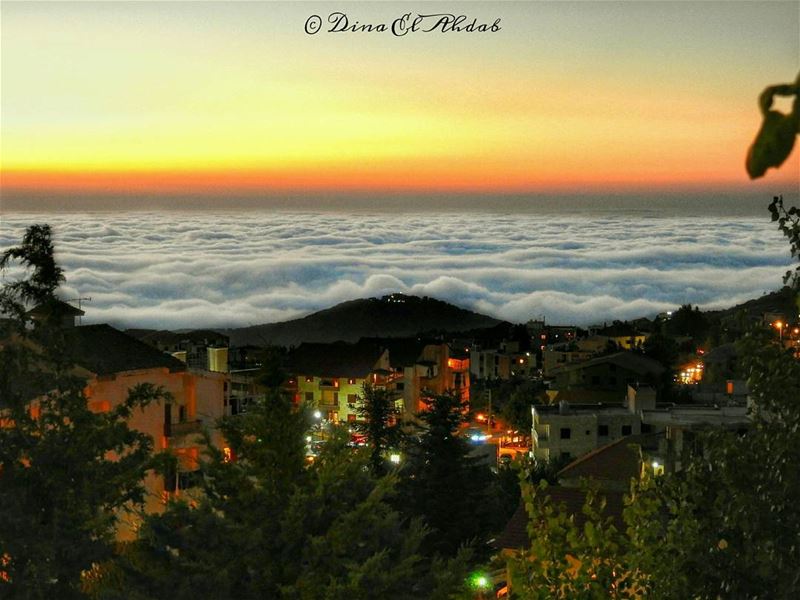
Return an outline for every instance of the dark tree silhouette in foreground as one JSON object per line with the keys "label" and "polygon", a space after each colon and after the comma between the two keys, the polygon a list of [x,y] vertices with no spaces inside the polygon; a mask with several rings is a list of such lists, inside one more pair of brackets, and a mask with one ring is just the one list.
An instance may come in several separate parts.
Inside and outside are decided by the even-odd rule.
{"label": "dark tree silhouette in foreground", "polygon": [[[37,224],[28,228],[20,246],[9,249],[0,258],[0,265],[4,270],[16,262],[27,276],[5,285],[0,292],[0,308],[3,317],[0,334],[0,598],[81,598],[82,573],[112,555],[115,528],[122,513],[141,504],[144,497],[142,480],[151,463],[152,439],[127,427],[127,420],[133,410],[165,396],[161,390],[145,384],[132,388],[125,402],[106,413],[90,412],[83,391],[86,381],[74,375],[68,331],[61,326],[64,306],[54,295],[64,277],[54,258],[50,226]],[[32,320],[26,310],[33,305],[49,307],[42,319]]]}

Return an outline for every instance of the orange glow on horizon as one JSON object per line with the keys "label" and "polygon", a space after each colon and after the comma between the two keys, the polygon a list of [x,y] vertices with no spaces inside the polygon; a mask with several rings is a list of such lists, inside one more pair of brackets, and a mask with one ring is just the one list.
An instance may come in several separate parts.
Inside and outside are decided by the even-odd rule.
{"label": "orange glow on horizon", "polygon": [[[496,35],[459,37],[417,36],[307,35],[302,28],[309,9],[301,3],[17,3],[3,8],[3,146],[0,180],[3,195],[151,195],[216,197],[286,193],[502,193],[683,191],[751,186],[744,168],[746,151],[760,124],[757,97],[764,85],[794,78],[796,71],[798,12],[788,3],[684,6],[680,3],[504,3],[472,3],[469,13],[481,19],[503,18],[504,28]],[[798,186],[797,149],[780,171],[769,171],[764,186]],[[361,18],[375,23],[398,17],[389,3],[363,3]]]}
{"label": "orange glow on horizon", "polygon": [[[461,173],[449,172],[424,161],[409,161],[405,169],[381,166],[367,170],[356,167],[331,165],[305,169],[195,170],[118,170],[96,171],[50,170],[8,170],[0,172],[0,190],[10,194],[49,193],[70,195],[110,193],[124,195],[148,193],[167,195],[207,195],[275,193],[284,192],[349,192],[516,193],[587,191],[635,191],[640,189],[683,190],[724,188],[739,183],[722,176],[703,176],[699,172],[690,178],[677,180],[668,173],[648,174],[632,173],[627,176],[616,176],[587,172],[573,172],[544,176],[515,169],[487,171],[477,164]],[[790,168],[783,173],[771,173],[773,184],[789,184],[796,180]]]}

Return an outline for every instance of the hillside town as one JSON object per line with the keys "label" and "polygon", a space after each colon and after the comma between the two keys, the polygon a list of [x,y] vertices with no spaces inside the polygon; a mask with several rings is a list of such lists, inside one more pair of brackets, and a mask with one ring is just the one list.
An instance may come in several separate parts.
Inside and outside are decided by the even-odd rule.
{"label": "hillside town", "polygon": [[[143,515],[162,513],[171,503],[202,498],[208,446],[216,447],[227,463],[240,459],[219,425],[226,419],[245,418],[249,412],[271,401],[275,390],[309,418],[304,459],[310,465],[324,453],[327,442],[344,430],[351,453],[370,445],[365,399],[378,390],[387,401],[390,425],[400,429],[418,427],[436,397],[454,397],[460,415],[455,435],[463,439],[480,469],[500,475],[524,464],[553,472],[546,496],[576,518],[577,527],[584,527],[583,508],[590,492],[584,481],[594,481],[606,498],[605,514],[622,528],[623,499],[632,479],[681,472],[688,448],[695,448],[709,430],[746,433],[752,425],[752,396],[739,367],[739,338],[755,328],[768,336],[780,349],[800,362],[800,325],[789,288],[727,311],[707,314],[688,304],[651,318],[586,327],[549,323],[543,317],[520,324],[500,323],[490,327],[452,332],[434,330],[407,337],[362,337],[354,342],[302,342],[291,347],[232,343],[228,334],[206,328],[179,332],[138,329],[120,330],[106,324],[81,324],[91,309],[53,298],[28,310],[29,327],[55,323],[68,345],[90,411],[106,414],[125,404],[129,391],[145,383],[163,390],[163,398],[129,414],[128,425],[151,439],[153,451],[171,455],[175,461],[165,471],[147,470],[141,512],[121,514],[115,528],[118,541],[136,540]],[[512,497],[488,544],[495,569],[483,578],[485,591],[502,598],[511,594],[511,560],[530,545],[525,503]],[[381,448],[386,462],[397,467],[406,459],[402,444]],[[401,293],[369,300],[367,306],[422,301]],[[28,406],[32,419],[40,417],[36,400]]]}

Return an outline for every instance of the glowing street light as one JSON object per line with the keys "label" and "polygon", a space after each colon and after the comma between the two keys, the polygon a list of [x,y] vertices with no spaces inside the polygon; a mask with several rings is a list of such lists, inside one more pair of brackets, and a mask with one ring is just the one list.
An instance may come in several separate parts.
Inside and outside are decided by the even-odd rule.
{"label": "glowing street light", "polygon": [[781,342],[782,340],[782,334],[784,326],[784,324],[782,321],[778,321],[774,323],[774,325],[779,331],[779,338]]}
{"label": "glowing street light", "polygon": [[319,410],[315,410],[313,414],[313,417],[318,420],[321,419],[322,415],[322,414]]}
{"label": "glowing street light", "polygon": [[477,592],[477,598],[484,598],[484,592],[491,588],[491,580],[488,575],[482,572],[475,572],[470,575],[468,580],[470,588],[471,588]]}

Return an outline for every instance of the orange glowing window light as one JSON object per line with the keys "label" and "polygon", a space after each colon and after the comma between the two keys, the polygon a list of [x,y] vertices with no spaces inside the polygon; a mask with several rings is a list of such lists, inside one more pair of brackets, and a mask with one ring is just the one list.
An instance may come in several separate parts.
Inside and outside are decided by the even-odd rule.
{"label": "orange glowing window light", "polygon": [[232,462],[233,458],[233,454],[231,448],[229,447],[224,447],[223,450],[223,460],[227,463]]}

